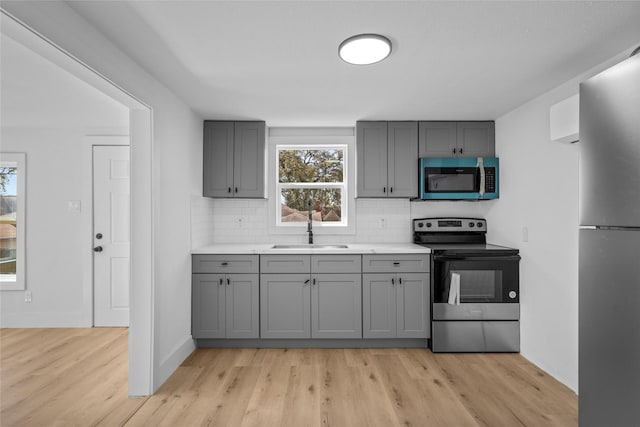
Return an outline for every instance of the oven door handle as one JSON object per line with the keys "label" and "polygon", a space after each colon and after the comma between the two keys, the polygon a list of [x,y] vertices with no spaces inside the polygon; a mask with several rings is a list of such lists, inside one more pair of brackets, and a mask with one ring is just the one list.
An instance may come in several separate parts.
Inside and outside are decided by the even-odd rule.
{"label": "oven door handle", "polygon": [[508,255],[478,256],[472,256],[450,255],[434,255],[433,258],[434,262],[459,261],[518,261],[522,258],[518,255]]}

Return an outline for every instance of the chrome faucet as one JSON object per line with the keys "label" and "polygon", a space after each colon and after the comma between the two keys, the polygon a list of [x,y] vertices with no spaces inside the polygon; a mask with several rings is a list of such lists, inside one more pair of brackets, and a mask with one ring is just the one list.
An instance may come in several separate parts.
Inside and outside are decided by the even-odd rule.
{"label": "chrome faucet", "polygon": [[311,198],[308,202],[308,220],[307,222],[308,242],[310,245],[313,244],[313,240],[312,221],[312,202]]}

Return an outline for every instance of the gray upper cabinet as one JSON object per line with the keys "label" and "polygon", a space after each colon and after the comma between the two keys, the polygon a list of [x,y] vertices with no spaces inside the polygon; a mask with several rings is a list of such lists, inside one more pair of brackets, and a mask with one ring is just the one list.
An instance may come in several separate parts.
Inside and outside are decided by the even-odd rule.
{"label": "gray upper cabinet", "polygon": [[468,121],[464,122],[446,121],[425,121],[419,123],[419,157],[495,157],[495,123],[491,121]]}
{"label": "gray upper cabinet", "polygon": [[231,197],[244,198],[264,198],[264,192],[265,122],[240,122],[204,121],[203,155],[203,195],[207,197],[227,198]]}
{"label": "gray upper cabinet", "polygon": [[259,294],[258,255],[192,255],[192,336],[196,339],[227,338],[259,338]]}
{"label": "gray upper cabinet", "polygon": [[418,131],[417,122],[363,122],[357,122],[357,159],[358,197],[390,197],[405,198],[418,197]]}

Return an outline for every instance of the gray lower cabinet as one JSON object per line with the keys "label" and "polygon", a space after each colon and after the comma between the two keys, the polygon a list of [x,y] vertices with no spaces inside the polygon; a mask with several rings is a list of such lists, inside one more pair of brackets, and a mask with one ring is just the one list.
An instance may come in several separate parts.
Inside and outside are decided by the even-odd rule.
{"label": "gray lower cabinet", "polygon": [[275,274],[261,274],[260,279],[260,334],[261,338],[309,338],[311,335],[310,274]]}
{"label": "gray lower cabinet", "polygon": [[361,255],[266,255],[261,257],[261,272],[269,272],[261,274],[260,283],[260,322],[261,338],[362,338],[361,283]]}
{"label": "gray lower cabinet", "polygon": [[240,255],[227,256],[217,255],[193,255],[192,260],[192,336],[196,339],[225,338],[259,338],[259,289],[258,256]]}
{"label": "gray lower cabinet", "polygon": [[[430,338],[430,324],[429,269],[428,255],[363,255],[363,334],[363,338]],[[385,273],[379,272],[386,269]]]}

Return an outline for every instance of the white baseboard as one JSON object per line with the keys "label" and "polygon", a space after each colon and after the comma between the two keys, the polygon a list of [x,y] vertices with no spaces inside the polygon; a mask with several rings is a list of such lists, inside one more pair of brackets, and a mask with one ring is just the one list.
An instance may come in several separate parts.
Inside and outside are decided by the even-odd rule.
{"label": "white baseboard", "polygon": [[3,313],[0,319],[0,327],[5,328],[81,328],[92,327],[91,322],[87,322],[87,318],[86,313],[78,312],[61,313],[33,312],[24,312],[20,313]]}
{"label": "white baseboard", "polygon": [[195,343],[191,336],[188,336],[184,341],[184,342],[176,346],[167,357],[162,360],[155,372],[153,387],[153,392],[157,391],[160,386],[173,374],[180,365],[195,349]]}

